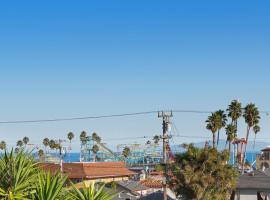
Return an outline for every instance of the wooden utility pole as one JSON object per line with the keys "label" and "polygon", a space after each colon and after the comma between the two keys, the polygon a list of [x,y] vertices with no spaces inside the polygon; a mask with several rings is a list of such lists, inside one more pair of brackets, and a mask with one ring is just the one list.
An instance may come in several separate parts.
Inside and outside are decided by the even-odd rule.
{"label": "wooden utility pole", "polygon": [[171,110],[171,112],[167,112],[161,111],[162,112],[158,112],[158,117],[161,118],[162,118],[162,125],[163,133],[162,137],[163,143],[163,168],[164,166],[163,188],[164,200],[167,200],[167,182],[168,178],[167,163],[167,150],[166,146],[169,138],[167,132],[168,134],[168,129],[170,125],[170,119],[173,115]]}

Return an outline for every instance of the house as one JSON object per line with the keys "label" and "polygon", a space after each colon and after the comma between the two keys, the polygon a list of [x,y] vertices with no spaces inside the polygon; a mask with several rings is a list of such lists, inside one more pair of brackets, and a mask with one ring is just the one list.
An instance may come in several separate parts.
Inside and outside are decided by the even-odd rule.
{"label": "house", "polygon": [[123,162],[100,162],[92,163],[81,162],[77,163],[63,163],[62,166],[62,171],[60,164],[48,163],[42,163],[41,162],[40,167],[46,171],[56,172],[61,170],[63,174],[67,175],[69,179],[75,183],[78,183],[83,181],[86,185],[88,185],[92,182],[102,182],[106,183],[114,181],[122,181],[127,180],[131,177],[135,176],[136,174],[137,173],[131,171],[125,167],[125,163]]}
{"label": "house", "polygon": [[269,200],[270,198],[270,173],[267,171],[261,172],[263,171],[253,171],[253,172],[241,175],[238,181],[236,191],[233,198],[231,199],[238,200]]}

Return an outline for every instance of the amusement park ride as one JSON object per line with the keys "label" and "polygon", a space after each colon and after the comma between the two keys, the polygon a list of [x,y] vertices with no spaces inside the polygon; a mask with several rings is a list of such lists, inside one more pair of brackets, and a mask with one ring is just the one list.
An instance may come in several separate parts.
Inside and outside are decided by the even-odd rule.
{"label": "amusement park ride", "polygon": [[[80,160],[82,162],[93,162],[124,161],[131,166],[136,165],[148,165],[161,163],[163,157],[162,152],[162,148],[159,144],[151,143],[141,144],[137,143],[125,144],[118,144],[116,153],[109,148],[108,148],[105,143],[97,142],[93,140],[91,136],[87,136],[81,143]],[[173,160],[173,154],[170,147],[169,143],[166,143],[167,157],[169,160]],[[130,150],[130,155],[126,158],[122,157],[122,152],[125,147],[128,147]],[[96,155],[92,152],[93,145],[97,145],[100,149]]]}

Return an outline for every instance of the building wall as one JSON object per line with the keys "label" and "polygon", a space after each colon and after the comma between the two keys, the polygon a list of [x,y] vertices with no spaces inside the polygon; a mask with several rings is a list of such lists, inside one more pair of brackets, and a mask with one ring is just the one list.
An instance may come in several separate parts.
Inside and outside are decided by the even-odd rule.
{"label": "building wall", "polygon": [[[257,197],[257,191],[253,190],[255,191],[249,190],[244,190],[242,191],[237,191],[235,195],[235,200],[255,200],[259,199]],[[269,196],[270,194],[268,194],[268,200],[270,196]]]}
{"label": "building wall", "polygon": [[98,179],[88,180],[84,180],[84,184],[85,183],[87,187],[92,183],[101,182],[105,183],[109,183],[115,181],[126,181],[130,178],[126,177],[120,177],[116,178],[106,178]]}

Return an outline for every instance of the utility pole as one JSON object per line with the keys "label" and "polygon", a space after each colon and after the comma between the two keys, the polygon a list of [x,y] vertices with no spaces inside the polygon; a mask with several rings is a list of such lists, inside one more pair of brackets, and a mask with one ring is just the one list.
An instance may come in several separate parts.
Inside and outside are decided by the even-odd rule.
{"label": "utility pole", "polygon": [[161,111],[162,112],[158,112],[158,118],[162,118],[162,125],[163,133],[162,137],[163,143],[163,163],[164,171],[163,184],[163,188],[164,200],[167,200],[167,182],[168,178],[167,165],[167,150],[166,145],[168,141],[169,138],[167,133],[170,125],[170,118],[173,117],[172,110],[171,112],[167,112]]}

